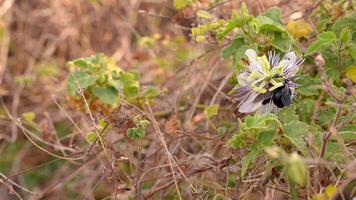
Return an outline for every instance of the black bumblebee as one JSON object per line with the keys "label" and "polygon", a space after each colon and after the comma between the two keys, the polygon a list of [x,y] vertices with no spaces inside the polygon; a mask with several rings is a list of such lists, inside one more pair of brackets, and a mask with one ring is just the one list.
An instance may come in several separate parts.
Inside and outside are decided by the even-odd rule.
{"label": "black bumblebee", "polygon": [[291,90],[286,83],[284,85],[274,90],[271,97],[264,100],[263,99],[262,105],[265,105],[271,102],[272,101],[278,108],[282,108],[288,106],[290,106],[292,98],[292,92]]}

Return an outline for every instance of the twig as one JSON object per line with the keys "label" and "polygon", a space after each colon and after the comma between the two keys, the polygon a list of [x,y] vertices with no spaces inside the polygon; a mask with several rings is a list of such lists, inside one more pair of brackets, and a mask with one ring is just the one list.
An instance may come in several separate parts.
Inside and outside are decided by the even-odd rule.
{"label": "twig", "polygon": [[[337,103],[342,104],[345,98],[345,94],[343,97],[339,98],[336,94],[336,93],[333,89],[331,83],[327,80],[326,75],[326,73],[324,67],[325,62],[321,55],[320,54],[315,57],[314,61],[318,68],[320,73],[320,78],[323,84],[325,90]],[[331,125],[328,131],[324,133],[323,138],[323,142],[319,156],[321,158],[324,156],[326,149],[328,141],[332,134],[336,134],[337,130],[336,126],[339,119],[341,115],[341,111],[342,107],[337,107],[337,110],[335,116]]]}
{"label": "twig", "polygon": [[170,152],[165,141],[161,132],[158,124],[154,117],[153,112],[150,106],[147,97],[146,100],[146,104],[148,108],[149,112],[149,117],[151,120],[153,124],[155,131],[156,135],[157,134],[162,146],[163,146],[167,154],[168,158],[169,165],[171,170],[178,196],[180,200],[182,199],[179,188],[176,175],[173,166],[173,157]]}
{"label": "twig", "polygon": [[325,154],[326,148],[328,141],[332,134],[336,134],[337,133],[336,124],[339,119],[341,115],[341,107],[338,107],[336,113],[336,115],[329,129],[329,131],[325,132],[324,136],[323,137],[323,142],[320,153],[319,157],[322,158],[323,158],[324,154]]}

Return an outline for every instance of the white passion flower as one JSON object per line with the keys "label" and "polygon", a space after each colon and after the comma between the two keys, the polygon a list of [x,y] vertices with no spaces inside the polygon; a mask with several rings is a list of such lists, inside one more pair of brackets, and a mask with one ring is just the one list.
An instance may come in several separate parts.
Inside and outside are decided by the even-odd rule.
{"label": "white passion flower", "polygon": [[292,98],[295,94],[295,89],[298,85],[292,82],[293,79],[299,69],[300,65],[305,59],[297,57],[293,51],[288,51],[280,60],[280,56],[274,52],[269,52],[268,59],[266,55],[258,57],[256,52],[249,48],[245,53],[249,60],[249,64],[246,71],[242,72],[238,77],[238,86],[234,88],[233,100],[235,101],[234,106],[237,111],[241,113],[250,113],[259,110],[264,113],[290,105]]}

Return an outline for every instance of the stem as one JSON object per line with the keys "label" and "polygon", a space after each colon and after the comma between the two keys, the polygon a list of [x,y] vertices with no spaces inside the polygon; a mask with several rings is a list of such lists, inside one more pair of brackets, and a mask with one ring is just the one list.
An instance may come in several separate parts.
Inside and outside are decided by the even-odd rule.
{"label": "stem", "polygon": [[337,131],[336,124],[339,119],[341,115],[341,107],[338,107],[336,113],[336,115],[329,129],[329,131],[324,134],[323,138],[323,142],[319,157],[322,159],[325,153],[328,141],[332,134],[333,133],[337,133]]}

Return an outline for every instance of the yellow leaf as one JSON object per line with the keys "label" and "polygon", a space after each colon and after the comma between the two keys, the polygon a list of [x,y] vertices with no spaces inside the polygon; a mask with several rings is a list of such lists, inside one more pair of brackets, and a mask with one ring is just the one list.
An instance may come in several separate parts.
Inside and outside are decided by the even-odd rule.
{"label": "yellow leaf", "polygon": [[337,187],[334,185],[330,185],[326,187],[325,192],[326,196],[329,198],[333,196],[336,191],[337,193]]}
{"label": "yellow leaf", "polygon": [[196,41],[199,42],[205,41],[207,38],[208,37],[200,35],[196,37]]}
{"label": "yellow leaf", "polygon": [[290,32],[294,37],[298,39],[301,38],[308,38],[311,32],[312,34],[313,30],[311,26],[311,25],[303,20],[296,20],[298,21],[291,20],[293,21],[289,21],[286,28],[287,28],[288,32]]}
{"label": "yellow leaf", "polygon": [[356,66],[350,66],[346,71],[346,76],[350,79],[355,83],[356,83]]}
{"label": "yellow leaf", "polygon": [[28,122],[34,122],[35,116],[36,116],[34,112],[27,112],[22,114],[24,120]]}

